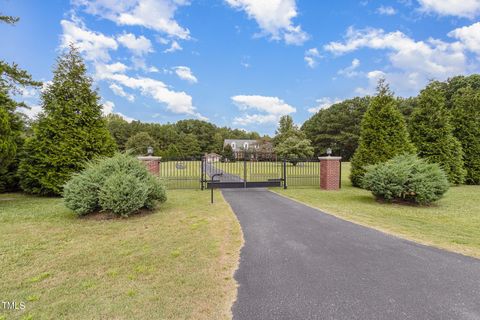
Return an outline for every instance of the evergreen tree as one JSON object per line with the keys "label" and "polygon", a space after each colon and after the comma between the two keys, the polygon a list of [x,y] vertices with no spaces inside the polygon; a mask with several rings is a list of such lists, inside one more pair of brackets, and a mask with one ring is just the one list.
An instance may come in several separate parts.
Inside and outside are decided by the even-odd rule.
{"label": "evergreen tree", "polygon": [[[0,59],[0,192],[16,187],[17,182],[16,175],[16,170],[18,166],[18,153],[22,144],[24,139],[22,133],[24,129],[24,122],[21,116],[17,111],[18,106],[27,107],[24,103],[14,101],[11,97],[12,93],[19,92],[19,88],[28,86],[39,87],[41,83],[33,80],[30,74],[26,71],[21,69],[14,63],[10,64]],[[0,16],[0,22],[4,22],[8,24],[14,24],[19,21],[19,18],[10,16]]]}
{"label": "evergreen tree", "polygon": [[116,149],[116,145],[107,128],[105,120],[102,116],[102,106],[99,102],[100,99],[96,91],[92,90],[92,79],[86,75],[86,67],[77,49],[72,44],[68,52],[60,56],[57,62],[52,83],[41,95],[43,112],[33,127],[33,136],[25,142],[24,155],[20,163],[19,172],[22,189],[29,193],[48,195],[57,195],[61,193],[63,186],[74,173],[83,169],[86,161],[98,156],[112,156]]}
{"label": "evergreen tree", "polygon": [[377,89],[377,94],[371,101],[361,123],[359,146],[355,152],[351,162],[351,174],[350,178],[354,186],[360,187],[365,173],[365,166],[384,162],[399,154],[415,152],[415,149],[409,138],[408,132],[404,118],[396,106],[396,102],[388,86],[383,79],[379,81]]}
{"label": "evergreen tree", "polygon": [[456,184],[460,184],[464,182],[466,172],[464,168],[462,147],[460,143],[453,135],[453,127],[450,122],[450,115],[445,106],[445,98],[437,83],[431,83],[427,88],[422,91],[418,99],[417,106],[412,113],[409,125],[410,129],[410,134],[412,141],[416,147],[419,157],[427,159],[430,162],[439,164],[447,175],[450,183]]}
{"label": "evergreen tree", "polygon": [[154,140],[148,133],[144,132],[140,132],[135,135],[129,138],[126,144],[126,150],[127,150],[131,152],[135,155],[146,155],[148,147],[150,147],[154,148],[154,151],[158,151],[157,148],[156,144]]}
{"label": "evergreen tree", "polygon": [[467,87],[458,90],[456,94],[453,97],[453,119],[455,119],[454,124],[454,134],[463,146],[463,157],[465,168],[467,171],[465,182],[468,184],[480,184],[480,91],[471,87]]}

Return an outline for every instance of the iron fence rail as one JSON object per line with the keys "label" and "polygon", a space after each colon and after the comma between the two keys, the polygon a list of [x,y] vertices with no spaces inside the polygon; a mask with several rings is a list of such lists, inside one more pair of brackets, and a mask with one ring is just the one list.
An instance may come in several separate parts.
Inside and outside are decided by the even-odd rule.
{"label": "iron fence rail", "polygon": [[[296,159],[291,161],[285,160],[279,160],[271,156],[257,154],[254,156],[246,154],[239,158],[230,160],[204,157],[200,160],[189,160],[175,159],[162,160],[160,164],[160,171],[159,175],[166,183],[168,189],[203,189],[211,187],[250,187],[261,186],[265,187],[272,186],[285,187],[320,186],[320,165],[318,159]],[[215,181],[212,185],[212,176],[222,174],[215,177]]]}

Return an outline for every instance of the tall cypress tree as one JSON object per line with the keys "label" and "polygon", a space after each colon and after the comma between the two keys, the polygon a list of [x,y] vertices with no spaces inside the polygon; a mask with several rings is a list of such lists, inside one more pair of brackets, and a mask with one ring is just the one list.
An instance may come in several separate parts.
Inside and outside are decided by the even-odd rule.
{"label": "tall cypress tree", "polygon": [[453,97],[453,104],[454,134],[463,146],[463,157],[465,168],[467,171],[465,182],[468,184],[480,184],[480,92],[469,86],[468,87],[460,89],[457,92]]}
{"label": "tall cypress tree", "polygon": [[371,101],[361,123],[359,145],[351,161],[351,173],[350,178],[354,186],[361,187],[363,177],[365,173],[365,166],[387,161],[397,155],[405,153],[413,153],[415,149],[409,138],[408,132],[404,118],[397,108],[393,94],[383,79],[379,81],[377,89],[377,94]]}
{"label": "tall cypress tree", "polygon": [[453,135],[453,128],[449,111],[445,108],[445,98],[439,84],[434,82],[425,88],[421,93],[417,101],[417,106],[413,112],[410,121],[410,134],[412,141],[416,147],[420,157],[425,158],[430,162],[439,164],[448,176],[450,183],[456,184],[460,184],[464,182],[466,172],[464,168],[462,147],[460,143]]}
{"label": "tall cypress tree", "polygon": [[116,149],[116,145],[109,132],[102,114],[102,107],[99,102],[100,98],[96,91],[92,89],[92,79],[86,75],[86,67],[77,49],[72,44],[69,51],[58,58],[52,83],[42,94],[42,112],[38,120],[33,126],[33,136],[26,141],[24,149],[25,153],[20,163],[19,172],[22,190],[30,193],[46,195],[57,195],[61,193],[63,185],[68,181],[72,174],[83,169],[85,162],[97,156],[112,155]]}

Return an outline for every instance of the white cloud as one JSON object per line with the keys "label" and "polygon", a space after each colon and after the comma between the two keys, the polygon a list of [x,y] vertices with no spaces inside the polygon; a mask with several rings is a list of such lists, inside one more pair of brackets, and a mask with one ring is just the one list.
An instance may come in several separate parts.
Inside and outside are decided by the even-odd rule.
{"label": "white cloud", "polygon": [[345,76],[349,78],[355,77],[355,76],[359,75],[359,72],[355,70],[360,66],[360,60],[356,58],[352,60],[351,65],[345,68],[338,71],[338,74],[341,75]]}
{"label": "white cloud", "polygon": [[102,104],[103,110],[102,108],[103,113],[105,116],[113,113],[114,114],[118,115],[123,118],[123,119],[129,123],[130,123],[136,119],[127,116],[119,112],[114,112],[115,104],[111,101],[106,101]]}
{"label": "white cloud", "polygon": [[148,53],[153,52],[152,44],[151,41],[142,35],[138,37],[131,33],[125,33],[117,37],[118,42],[133,52],[134,55],[141,56]]}
{"label": "white cloud", "polygon": [[329,97],[323,97],[316,100],[317,104],[317,106],[309,108],[308,111],[310,113],[315,113],[322,109],[326,109],[333,105],[334,104],[342,102],[344,100],[337,98],[333,99]]}
{"label": "white cloud", "polygon": [[198,80],[193,74],[190,68],[185,66],[176,66],[178,67],[174,67],[173,69],[179,78],[188,82],[192,83],[196,83],[199,81]]}
{"label": "white cloud", "polygon": [[314,68],[317,64],[317,59],[320,58],[321,58],[321,56],[317,48],[311,48],[307,50],[306,50],[304,55],[304,59],[307,64],[310,68]]}
{"label": "white cloud", "polygon": [[122,87],[114,83],[112,83],[109,87],[114,93],[115,95],[126,98],[129,101],[134,103],[135,97],[133,94],[130,94],[126,93]]}
{"label": "white cloud", "polygon": [[[234,124],[244,125],[256,123],[260,124],[267,123],[273,123],[277,122],[281,116],[296,112],[296,109],[277,97],[273,97],[256,95],[239,95],[231,97],[232,101],[237,105],[240,111],[244,111],[245,114],[234,119]],[[245,112],[252,110],[260,111],[262,113],[248,114]]]}
{"label": "white cloud", "polygon": [[25,114],[28,118],[33,120],[34,119],[42,112],[42,106],[40,105],[31,105],[27,107],[29,108],[21,107],[17,110],[22,113]]}
{"label": "white cloud", "polygon": [[403,94],[412,94],[426,84],[430,78],[442,80],[455,75],[466,73],[468,69],[468,58],[464,51],[466,46],[460,42],[446,42],[431,38],[425,41],[416,41],[399,31],[387,33],[380,29],[376,29],[370,28],[359,30],[349,27],[344,42],[332,42],[324,46],[325,50],[331,52],[336,55],[340,55],[363,48],[367,48],[387,51],[391,66],[387,66],[388,72],[385,72],[385,78],[398,90]]}
{"label": "white cloud", "polygon": [[191,1],[185,0],[92,0],[74,0],[75,4],[84,8],[87,13],[93,14],[112,21],[119,25],[142,26],[156,31],[163,32],[169,36],[184,39],[190,39],[190,33],[188,29],[181,27],[175,19],[175,13],[179,7],[189,5]]}
{"label": "white cloud", "polygon": [[420,10],[425,12],[434,13],[444,16],[454,16],[467,18],[472,19],[480,14],[480,0],[418,0],[420,6]]}
{"label": "white cloud", "polygon": [[462,42],[466,49],[475,53],[480,57],[480,22],[477,22],[471,25],[455,29],[448,34],[448,36],[458,39]]}
{"label": "white cloud", "polygon": [[176,51],[180,51],[183,50],[183,49],[177,41],[172,41],[170,47],[165,50],[164,49],[164,53],[172,53]]}
{"label": "white cloud", "polygon": [[389,6],[383,6],[383,5],[378,8],[377,8],[376,12],[381,15],[385,15],[390,16],[395,15],[397,12],[393,7]]}
{"label": "white cloud", "polygon": [[225,0],[227,4],[236,9],[245,11],[250,19],[254,19],[262,30],[261,35],[266,35],[275,40],[282,40],[287,44],[301,45],[302,44],[309,39],[309,35],[302,30],[300,25],[294,25],[292,21],[298,14],[295,0],[265,0],[261,1],[255,0]]}
{"label": "white cloud", "polygon": [[97,68],[97,73],[96,77],[102,80],[112,81],[113,82],[120,86],[126,87],[135,90],[139,90],[144,96],[148,96],[165,105],[168,110],[174,113],[191,115],[201,119],[207,119],[198,113],[193,105],[191,96],[182,91],[180,92],[172,90],[166,84],[161,81],[146,77],[131,77],[121,73],[115,73],[101,72],[99,73]]}
{"label": "white cloud", "polygon": [[61,47],[66,48],[71,43],[75,44],[78,48],[80,52],[82,52],[87,60],[96,61],[109,61],[110,57],[109,50],[115,50],[118,48],[118,44],[114,38],[106,36],[103,34],[87,29],[83,22],[73,16],[74,21],[62,20],[61,21],[63,32],[61,39]]}

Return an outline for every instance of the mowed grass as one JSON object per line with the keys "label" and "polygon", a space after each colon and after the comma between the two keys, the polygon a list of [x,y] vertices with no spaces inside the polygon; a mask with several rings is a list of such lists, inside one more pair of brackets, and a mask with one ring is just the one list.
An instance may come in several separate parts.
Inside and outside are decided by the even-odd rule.
{"label": "mowed grass", "polygon": [[369,191],[352,187],[348,178],[350,171],[350,163],[344,163],[342,169],[342,189],[338,191],[323,191],[318,188],[299,188],[283,190],[276,187],[273,191],[307,204],[344,219],[421,243],[480,258],[480,186],[461,186],[451,187],[444,197],[436,203],[426,207],[422,207],[383,203],[377,202]]}
{"label": "mowed grass", "polygon": [[168,201],[154,212],[125,219],[104,220],[80,219],[67,209],[59,198],[39,198],[16,194],[0,194],[0,300],[7,301],[25,302],[25,310],[5,310],[0,307],[0,319],[225,319],[231,317],[230,308],[236,296],[236,283],[233,278],[233,274],[238,265],[239,251],[243,241],[240,227],[228,204],[223,200],[221,193],[216,191],[216,203],[211,206],[208,191],[168,191]]}

